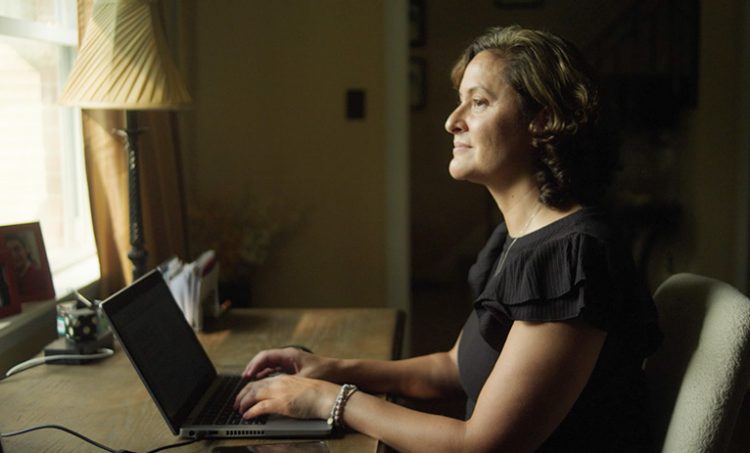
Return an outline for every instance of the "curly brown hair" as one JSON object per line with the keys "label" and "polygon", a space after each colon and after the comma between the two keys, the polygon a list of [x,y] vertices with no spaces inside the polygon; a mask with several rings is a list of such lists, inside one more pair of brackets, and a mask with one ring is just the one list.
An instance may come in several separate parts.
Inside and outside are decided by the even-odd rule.
{"label": "curly brown hair", "polygon": [[[527,29],[515,25],[506,27],[493,27],[473,41],[465,50],[452,69],[451,78],[455,87],[459,86],[467,65],[479,53],[486,50],[495,53],[505,61],[504,79],[518,94],[524,116],[528,119],[533,145],[536,150],[537,178],[541,201],[548,206],[559,208],[577,202],[586,204],[597,202],[610,182],[617,158],[614,148],[607,141],[599,124],[599,96],[590,67],[576,47],[564,39],[549,32]],[[542,113],[543,123],[531,121]]]}

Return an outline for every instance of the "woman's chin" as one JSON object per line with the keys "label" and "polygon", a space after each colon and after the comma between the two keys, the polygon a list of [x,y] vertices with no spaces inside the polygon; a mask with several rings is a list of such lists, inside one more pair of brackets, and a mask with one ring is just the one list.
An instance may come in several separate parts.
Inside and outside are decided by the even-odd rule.
{"label": "woman's chin", "polygon": [[450,175],[454,180],[463,181],[471,181],[471,177],[472,173],[466,166],[462,165],[454,159],[450,162],[448,170]]}
{"label": "woman's chin", "polygon": [[449,166],[448,171],[451,177],[456,180],[466,180],[466,171],[455,159],[450,162]]}
{"label": "woman's chin", "polygon": [[487,178],[475,172],[471,172],[460,168],[453,168],[451,165],[449,168],[449,173],[452,178],[457,181],[463,181],[481,185],[487,186]]}

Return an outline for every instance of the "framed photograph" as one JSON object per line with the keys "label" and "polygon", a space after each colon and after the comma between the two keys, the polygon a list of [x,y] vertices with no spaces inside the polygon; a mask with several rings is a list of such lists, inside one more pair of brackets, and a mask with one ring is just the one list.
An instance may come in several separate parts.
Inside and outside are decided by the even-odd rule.
{"label": "framed photograph", "polygon": [[425,9],[424,0],[409,0],[409,43],[411,47],[420,47],[424,45],[426,40],[425,37]]}
{"label": "framed photograph", "polygon": [[426,105],[427,90],[426,73],[426,63],[424,59],[416,57],[412,57],[410,60],[409,69],[409,84],[410,106],[412,110],[418,110],[423,109]]}
{"label": "framed photograph", "polygon": [[21,301],[18,292],[18,288],[16,284],[10,255],[3,251],[0,255],[0,318],[15,314],[21,312]]}
{"label": "framed photograph", "polygon": [[39,222],[4,226],[0,226],[0,253],[6,253],[10,258],[10,265],[21,302],[27,302],[53,299],[55,295],[50,269],[42,236]]}
{"label": "framed photograph", "polygon": [[507,8],[513,8],[534,7],[543,5],[543,0],[494,0],[495,6]]}

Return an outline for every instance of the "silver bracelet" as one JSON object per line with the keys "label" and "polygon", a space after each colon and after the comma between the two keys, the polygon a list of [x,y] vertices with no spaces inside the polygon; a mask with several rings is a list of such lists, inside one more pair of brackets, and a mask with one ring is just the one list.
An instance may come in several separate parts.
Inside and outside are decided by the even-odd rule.
{"label": "silver bracelet", "polygon": [[351,384],[343,384],[336,398],[327,421],[329,426],[343,427],[343,414],[346,403],[352,394],[358,390],[356,386]]}

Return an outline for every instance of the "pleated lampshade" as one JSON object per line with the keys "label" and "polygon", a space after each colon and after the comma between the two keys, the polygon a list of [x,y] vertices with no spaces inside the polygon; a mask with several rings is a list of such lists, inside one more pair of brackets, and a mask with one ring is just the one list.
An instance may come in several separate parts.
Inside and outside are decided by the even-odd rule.
{"label": "pleated lampshade", "polygon": [[87,26],[81,47],[68,81],[59,100],[60,103],[91,109],[117,109],[136,110],[175,109],[189,105],[191,99],[170,56],[161,24],[156,0],[98,0],[94,3],[92,16]]}

